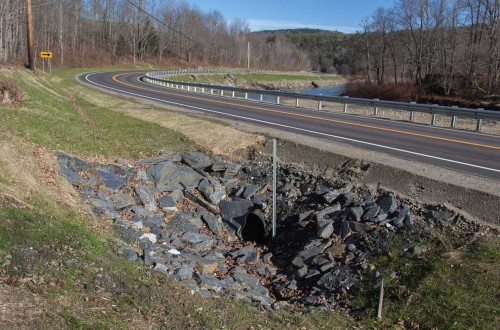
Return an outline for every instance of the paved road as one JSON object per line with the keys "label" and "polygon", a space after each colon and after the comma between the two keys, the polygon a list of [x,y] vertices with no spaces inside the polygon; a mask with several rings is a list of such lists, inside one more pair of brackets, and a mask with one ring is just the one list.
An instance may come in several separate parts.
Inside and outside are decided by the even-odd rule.
{"label": "paved road", "polygon": [[352,115],[309,110],[279,105],[275,105],[209,95],[204,95],[168,89],[142,82],[140,78],[145,72],[109,72],[85,74],[80,76],[81,80],[99,87],[123,94],[197,110],[209,114],[301,134],[305,137],[309,136],[347,143],[363,148],[460,171],[500,180],[500,137],[463,131],[433,127],[405,122],[400,122]]}

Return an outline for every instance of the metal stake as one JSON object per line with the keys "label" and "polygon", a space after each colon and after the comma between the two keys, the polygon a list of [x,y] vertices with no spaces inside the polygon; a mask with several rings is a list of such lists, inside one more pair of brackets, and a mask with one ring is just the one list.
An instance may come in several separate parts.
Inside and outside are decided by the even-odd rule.
{"label": "metal stake", "polygon": [[273,190],[272,203],[272,237],[274,238],[276,234],[276,204],[277,176],[277,139],[273,139],[273,185],[272,192]]}

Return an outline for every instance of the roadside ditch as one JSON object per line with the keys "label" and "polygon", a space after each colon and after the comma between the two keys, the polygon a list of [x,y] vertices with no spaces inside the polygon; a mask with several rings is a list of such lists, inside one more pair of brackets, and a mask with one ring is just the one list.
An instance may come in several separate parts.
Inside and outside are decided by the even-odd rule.
{"label": "roadside ditch", "polygon": [[271,238],[271,166],[264,153],[243,162],[234,162],[196,152],[187,152],[180,155],[162,155],[132,163],[119,159],[113,164],[90,163],[63,153],[57,154],[61,174],[76,187],[82,197],[104,221],[112,221],[123,242],[116,249],[124,258],[141,264],[184,284],[192,293],[207,297],[231,296],[238,300],[276,309],[292,305],[318,305],[358,314],[370,304],[358,301],[359,292],[378,289],[383,278],[394,281],[404,278],[407,270],[394,268],[377,261],[384,248],[398,241],[402,261],[422,260],[436,252],[435,242],[446,232],[455,247],[467,244],[476,234],[489,232],[489,227],[470,221],[442,205],[424,204],[381,188],[371,188],[358,182],[360,175],[371,167],[369,163],[348,161],[332,167],[338,170],[327,176],[305,167],[283,163],[278,168],[277,207],[277,236]]}

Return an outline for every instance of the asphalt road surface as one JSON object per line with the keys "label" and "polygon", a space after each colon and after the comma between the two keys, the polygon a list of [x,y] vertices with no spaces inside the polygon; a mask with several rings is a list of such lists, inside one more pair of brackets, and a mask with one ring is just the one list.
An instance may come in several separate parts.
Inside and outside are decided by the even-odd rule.
{"label": "asphalt road surface", "polygon": [[140,79],[145,72],[104,72],[83,74],[78,78],[85,82],[112,91],[131,96],[187,108],[219,117],[232,119],[304,135],[304,139],[312,137],[350,144],[362,148],[459,171],[500,180],[500,137],[472,132],[433,127],[414,123],[388,120],[322,111],[315,111],[287,106],[264,103],[169,89],[145,83]]}

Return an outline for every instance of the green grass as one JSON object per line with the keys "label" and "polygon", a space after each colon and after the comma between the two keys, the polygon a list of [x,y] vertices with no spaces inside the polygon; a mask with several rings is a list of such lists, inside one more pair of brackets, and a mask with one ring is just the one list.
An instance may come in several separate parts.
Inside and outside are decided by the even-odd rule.
{"label": "green grass", "polygon": [[[403,238],[395,239],[373,258],[372,262],[381,273],[386,283],[384,318],[382,322],[375,319],[378,303],[379,287],[373,287],[373,276],[370,272],[366,274],[365,281],[355,301],[357,307],[364,310],[363,316],[368,328],[390,328],[402,320],[407,325],[419,325],[421,329],[487,329],[497,327],[500,304],[491,302],[497,301],[500,290],[498,275],[500,271],[500,241],[494,237],[483,237],[470,246],[459,232],[451,228],[445,229],[434,228],[435,232],[429,236],[411,238],[426,252],[422,255],[416,256],[411,252],[414,245],[407,245],[408,240]],[[397,278],[391,280],[390,273],[397,272]],[[404,248],[409,248],[409,252],[405,252]]]}
{"label": "green grass", "polygon": [[[176,328],[245,329],[249,327],[278,329],[290,327],[329,328],[333,325],[344,328],[351,324],[351,320],[335,312],[315,310],[305,314],[292,310],[270,312],[225,298],[205,300],[146,268],[127,261],[114,252],[117,248],[109,219],[98,219],[93,216],[76,211],[46,195],[32,195],[27,202],[34,206],[34,210],[17,208],[0,199],[0,277],[8,277],[8,282],[27,289],[25,296],[20,296],[16,301],[31,301],[34,294],[47,314],[36,322],[42,328],[98,329],[157,328],[163,327]],[[21,71],[17,80],[28,98],[20,105],[0,107],[0,131],[7,132],[12,136],[81,156],[138,157],[156,153],[160,150],[180,151],[187,147],[181,136],[171,130],[132,118],[85,101],[77,93],[96,91],[82,87],[76,87],[73,76],[92,69],[63,69],[55,70],[53,77],[41,76],[35,79]],[[103,276],[111,277],[118,288],[104,287],[95,292],[84,289],[86,283],[98,283]],[[3,258],[12,255],[12,263],[2,268]],[[6,186],[12,184],[7,176],[0,176],[0,182]],[[107,292],[120,291],[105,300],[100,291]],[[35,275],[36,281],[22,281]],[[66,263],[74,258],[77,263]]]}
{"label": "green grass", "polygon": [[162,127],[156,124],[139,120],[103,107],[97,106],[72,93],[70,88],[78,84],[73,81],[74,72],[85,71],[63,69],[55,74],[60,78],[60,82],[53,82],[49,80],[41,80],[40,84],[46,84],[53,94],[22,76],[19,85],[28,97],[21,107],[5,107],[0,113],[0,119],[4,128],[33,142],[55,149],[60,149],[83,156],[98,155],[105,156],[138,157],[154,154],[160,150],[181,151],[185,146],[182,136],[174,131]]}

